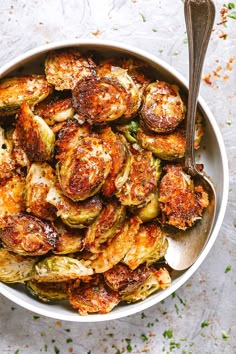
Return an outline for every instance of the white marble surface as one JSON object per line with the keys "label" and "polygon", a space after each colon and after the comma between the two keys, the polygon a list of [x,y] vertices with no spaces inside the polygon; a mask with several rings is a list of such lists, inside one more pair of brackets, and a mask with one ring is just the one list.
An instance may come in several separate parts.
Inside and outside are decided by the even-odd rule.
{"label": "white marble surface", "polygon": [[[236,62],[229,66],[230,58],[236,57],[236,20],[231,18],[223,26],[220,12],[225,1],[216,0],[216,20],[203,73],[210,76],[211,85],[202,80],[201,92],[213,113],[220,127],[225,143],[229,160],[230,178],[230,188],[227,212],[219,236],[208,257],[191,279],[173,296],[169,297],[162,303],[142,313],[126,318],[105,323],[87,324],[80,324],[57,321],[36,315],[19,307],[3,297],[0,297],[0,353],[22,354],[55,353],[99,354],[137,353],[219,353],[236,354],[236,220],[235,216],[236,200],[236,81],[235,70]],[[134,45],[155,54],[169,63],[186,77],[188,77],[186,36],[183,13],[183,0],[50,0],[5,0],[0,2],[0,66],[19,54],[39,45],[61,39],[87,38],[110,39]],[[230,13],[236,12],[233,8]]]}

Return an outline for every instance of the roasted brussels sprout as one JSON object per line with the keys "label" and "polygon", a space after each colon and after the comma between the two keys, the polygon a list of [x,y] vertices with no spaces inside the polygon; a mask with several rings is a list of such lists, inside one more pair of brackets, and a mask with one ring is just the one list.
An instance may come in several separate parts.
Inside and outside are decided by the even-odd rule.
{"label": "roasted brussels sprout", "polygon": [[113,200],[108,201],[104,207],[100,214],[92,225],[90,225],[86,231],[84,243],[85,248],[93,252],[100,252],[100,246],[108,240],[110,240],[115,234],[122,226],[125,220],[126,212],[125,207],[120,204],[116,199],[111,199]]}
{"label": "roasted brussels sprout", "polygon": [[99,66],[97,71],[97,75],[101,77],[105,77],[112,80],[117,80],[124,88],[126,93],[127,101],[127,107],[125,113],[124,111],[124,116],[125,118],[129,118],[135,114],[136,114],[140,106],[141,102],[141,96],[139,91],[136,85],[129,74],[128,75],[127,70],[120,68],[122,67],[112,65],[109,61],[105,61],[99,64],[101,65]]}
{"label": "roasted brussels sprout", "polygon": [[6,223],[6,219],[8,215],[13,215],[18,213],[24,211],[24,207],[23,196],[25,185],[25,178],[21,176],[15,175],[10,179],[2,186],[0,186],[0,229],[3,228]]}
{"label": "roasted brussels sprout", "polygon": [[101,200],[98,195],[92,197],[85,200],[79,202],[75,202],[68,198],[63,195],[60,189],[55,186],[51,187],[47,195],[46,201],[52,205],[56,207],[57,212],[57,216],[61,218],[64,223],[72,228],[84,228],[91,224],[99,214],[102,209],[102,204]]}
{"label": "roasted brussels sprout", "polygon": [[158,81],[149,84],[145,91],[143,98],[143,103],[141,111],[141,117],[147,128],[155,132],[162,133],[167,133],[173,131],[180,123],[184,118],[186,109],[184,104],[179,94],[179,88],[175,85],[171,85],[165,82],[156,80]]}
{"label": "roasted brussels sprout", "polygon": [[121,188],[126,181],[128,177],[131,166],[132,156],[130,152],[127,144],[123,136],[114,133],[109,126],[101,131],[99,135],[102,140],[106,145],[112,160],[112,165],[109,173],[102,187],[101,191],[103,195],[107,197],[111,197],[115,192]]}
{"label": "roasted brussels sprout", "polygon": [[13,148],[13,155],[17,165],[21,167],[26,167],[27,171],[29,169],[30,165],[30,161],[26,153],[23,149],[21,145],[20,138],[17,134],[17,130],[15,128],[12,134]]}
{"label": "roasted brussels sprout", "polygon": [[45,72],[47,80],[50,84],[54,85],[57,91],[64,90],[73,89],[77,83],[79,81],[96,73],[96,66],[92,59],[87,56],[83,56],[75,47],[70,49],[66,49],[51,51],[47,56],[45,62]]}
{"label": "roasted brussels sprout", "polygon": [[80,201],[96,194],[101,188],[110,171],[112,163],[111,158],[104,143],[99,137],[89,136],[90,137],[85,137],[78,141],[76,148],[67,151],[65,160],[63,161],[59,160],[57,167],[57,174],[62,191],[65,195],[74,201]]}
{"label": "roasted brussels sprout", "polygon": [[68,298],[68,283],[66,282],[48,282],[42,283],[44,282],[38,282],[32,279],[27,282],[27,288],[30,293],[34,296],[38,297],[41,301],[46,302],[65,300]]}
{"label": "roasted brussels sprout", "polygon": [[28,75],[30,76],[15,77],[5,78],[0,81],[0,116],[12,115],[15,114],[23,102],[27,102],[31,106],[33,106],[47,97],[52,91],[52,87],[46,80],[45,76],[41,75]]}
{"label": "roasted brussels sprout", "polygon": [[62,282],[67,281],[72,279],[76,279],[84,276],[88,276],[93,274],[93,270],[91,268],[87,267],[81,262],[77,259],[71,257],[65,256],[59,256],[55,255],[53,256],[47,257],[42,260],[35,265],[35,269],[32,273],[32,278],[39,282]]}
{"label": "roasted brussels sprout", "polygon": [[123,262],[128,265],[131,270],[136,269],[140,264],[145,263],[149,265],[157,261],[165,255],[168,245],[167,241],[164,234],[159,226],[154,222],[150,222],[141,225],[138,232],[134,237],[134,243],[124,257]]}
{"label": "roasted brussels sprout", "polygon": [[151,270],[146,265],[142,265],[135,270],[131,270],[126,264],[119,263],[112,268],[104,273],[104,279],[106,283],[111,289],[120,293],[120,294],[130,292],[134,290],[140,286],[151,274]]}
{"label": "roasted brussels sprout", "polygon": [[153,152],[154,155],[161,159],[165,160],[169,160],[169,161],[178,159],[183,157],[185,153],[186,147],[186,143],[185,130],[182,128],[177,128],[174,132],[166,134],[161,134],[143,130],[139,128],[137,135],[137,139],[140,145],[145,149]]}
{"label": "roasted brussels sprout", "polygon": [[54,99],[54,96],[50,96],[45,100],[41,102],[35,107],[34,112],[35,115],[39,116],[44,119],[47,124],[51,126],[52,125],[59,122],[63,122],[69,119],[73,118],[74,114],[74,107],[73,109],[71,98],[68,98]]}
{"label": "roasted brussels sprout", "polygon": [[57,151],[56,157],[61,161],[59,162],[63,162],[66,160],[68,152],[72,150],[77,148],[78,142],[83,138],[92,135],[92,132],[89,126],[85,124],[81,125],[79,123],[76,119],[74,119],[66,122],[66,123],[63,127],[59,132],[57,141],[56,142],[56,153]]}
{"label": "roasted brussels sprout", "polygon": [[30,275],[35,263],[36,263],[37,259],[35,256],[35,258],[29,257],[24,257],[8,251],[7,249],[1,248],[0,249],[0,281],[7,283],[25,282],[26,281],[30,279]]}
{"label": "roasted brussels sprout", "polygon": [[132,120],[131,122],[125,124],[119,125],[116,126],[116,129],[121,133],[124,135],[128,142],[132,143],[130,144],[137,143],[137,139],[136,136],[138,131],[139,125],[140,124],[136,121]]}
{"label": "roasted brussels sprout", "polygon": [[145,89],[151,81],[153,78],[150,68],[147,63],[139,59],[135,58],[128,57],[124,57],[121,61],[121,67],[126,70],[131,77],[139,91],[141,96],[143,95]]}
{"label": "roasted brussels sprout", "polygon": [[144,300],[146,298],[154,292],[160,289],[164,289],[170,286],[171,284],[171,279],[169,273],[165,268],[161,268],[158,270],[151,268],[151,273],[147,279],[136,289],[130,292],[124,293],[122,295],[122,301],[128,302],[131,303],[136,302],[140,300]]}
{"label": "roasted brussels sprout", "polygon": [[10,215],[5,218],[6,223],[3,229],[0,229],[0,239],[2,240],[3,244],[8,250],[20,255],[31,256],[36,256],[43,255],[54,248],[56,243],[57,235],[53,227],[48,223],[28,214],[21,213],[14,215]]}
{"label": "roasted brussels sprout", "polygon": [[96,275],[90,282],[86,283],[81,282],[79,286],[74,286],[73,283],[69,285],[69,301],[73,308],[78,309],[80,315],[88,315],[88,313],[107,313],[111,311],[120,301],[120,295],[109,288],[105,286],[102,276]]}
{"label": "roasted brussels sprout", "polygon": [[15,162],[13,156],[13,146],[11,142],[6,138],[4,129],[0,127],[0,167],[1,165],[0,172],[0,185],[4,183],[7,179],[13,175],[13,172],[15,168]]}
{"label": "roasted brussels sprout", "polygon": [[105,77],[91,77],[83,80],[78,83],[72,92],[72,99],[73,105],[79,116],[86,120],[90,125],[95,124],[105,124],[108,122],[116,120],[124,115],[129,106],[128,97],[125,89],[118,80]]}
{"label": "roasted brussels sprout", "polygon": [[208,195],[201,186],[194,186],[194,183],[190,176],[185,173],[180,165],[167,165],[165,168],[166,174],[162,178],[160,182],[160,194],[159,198],[162,215],[162,222],[184,230],[193,225],[196,221],[201,218],[203,211],[209,204]]}
{"label": "roasted brussels sprout", "polygon": [[46,161],[51,159],[53,153],[55,140],[55,136],[53,132],[46,123],[43,119],[38,116],[34,115],[29,106],[25,101],[20,107],[17,119],[16,128],[16,134],[21,146],[26,153],[28,158],[31,162],[42,161]]}
{"label": "roasted brussels sprout", "polygon": [[160,207],[158,190],[157,189],[153,191],[149,197],[149,200],[147,204],[142,207],[137,206],[129,209],[136,215],[144,222],[150,221],[157,217],[159,215],[160,211]]}
{"label": "roasted brussels sprout", "polygon": [[122,205],[133,206],[142,206],[148,203],[151,197],[151,193],[157,188],[157,184],[160,174],[160,161],[154,158],[151,152],[143,150],[139,146],[131,147],[131,151],[133,156],[133,160],[128,178],[126,182],[118,193],[116,193],[117,196]]}
{"label": "roasted brussels sprout", "polygon": [[95,271],[97,273],[103,273],[111,268],[122,260],[133,245],[135,238],[135,236],[138,232],[140,225],[141,220],[136,217],[132,217],[126,221],[119,231],[117,231],[115,235],[111,240],[111,241],[104,245],[100,252],[95,255],[97,255],[96,259],[91,262],[91,266]]}
{"label": "roasted brussels sprout", "polygon": [[53,251],[54,254],[70,254],[78,252],[82,250],[84,246],[83,245],[83,238],[84,234],[82,230],[76,229],[72,229],[68,227],[58,220],[54,223],[54,226],[57,232],[58,236],[57,243],[55,248]]}
{"label": "roasted brussels sprout", "polygon": [[56,208],[46,201],[47,195],[51,186],[52,186],[55,179],[55,175],[53,170],[51,166],[45,162],[36,162],[31,165],[27,175],[26,180],[25,197],[26,211],[40,218],[48,220],[54,220],[56,217]]}

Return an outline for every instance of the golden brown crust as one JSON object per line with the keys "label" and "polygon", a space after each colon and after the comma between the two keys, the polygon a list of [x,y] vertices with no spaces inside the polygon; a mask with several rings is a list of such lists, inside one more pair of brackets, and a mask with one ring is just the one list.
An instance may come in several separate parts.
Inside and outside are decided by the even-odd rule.
{"label": "golden brown crust", "polygon": [[45,254],[54,248],[57,240],[57,235],[52,225],[28,214],[20,213],[18,214],[12,215],[5,218],[5,224],[4,228],[0,230],[0,238],[7,249],[16,253],[22,255],[36,256]]}
{"label": "golden brown crust", "polygon": [[18,109],[23,102],[27,102],[30,106],[34,106],[48,96],[52,91],[52,87],[46,80],[45,76],[41,75],[31,75],[27,76],[6,78],[0,81],[0,116],[11,115],[17,113]]}
{"label": "golden brown crust", "polygon": [[61,222],[57,220],[54,224],[54,226],[57,232],[58,236],[56,246],[54,250],[53,249],[53,253],[58,254],[66,254],[78,252],[82,250],[83,248],[83,238],[84,234],[81,229],[72,229],[66,226]]}
{"label": "golden brown crust", "polygon": [[143,148],[152,152],[156,156],[161,159],[165,160],[169,160],[169,161],[178,159],[183,157],[185,153],[186,147],[186,136],[184,128],[178,128],[174,132],[166,134],[155,133],[153,132],[141,129],[138,129],[137,135],[137,139],[140,144]]}
{"label": "golden brown crust", "polygon": [[131,147],[131,151],[133,156],[133,160],[128,178],[126,182],[123,186],[121,190],[116,194],[118,198],[122,205],[126,205],[131,206],[140,205],[140,206],[147,203],[149,199],[150,194],[157,186],[157,182],[158,178],[157,169],[153,159],[152,153],[137,147],[137,149]]}
{"label": "golden brown crust", "polygon": [[73,104],[78,114],[82,117],[90,124],[104,124],[110,121],[113,121],[121,117],[125,113],[127,109],[129,104],[125,88],[120,84],[118,80],[110,78],[104,77],[91,77],[80,81],[72,92]]}
{"label": "golden brown crust", "polygon": [[65,161],[59,161],[57,165],[57,174],[62,191],[68,197],[74,201],[80,201],[96,194],[101,188],[111,169],[111,159],[106,146],[100,138],[91,136],[92,137],[85,137],[79,141],[76,148],[68,151],[66,157]]}
{"label": "golden brown crust", "polygon": [[47,124],[45,123],[43,119],[39,117],[34,115],[28,104],[25,101],[20,107],[19,112],[17,117],[16,132],[17,138],[20,145],[27,155],[30,161],[46,161],[51,159],[53,154],[55,138],[54,134]]}
{"label": "golden brown crust", "polygon": [[95,271],[97,273],[103,273],[108,270],[121,261],[132,246],[133,245],[135,236],[139,229],[140,224],[141,220],[137,217],[133,217],[128,219],[122,227],[111,240],[111,241],[106,244],[97,255],[96,260],[92,261],[91,266]]}
{"label": "golden brown crust", "polygon": [[42,219],[51,220],[55,220],[56,216],[56,211],[55,207],[48,203],[46,200],[50,187],[55,179],[55,175],[54,171],[50,165],[45,162],[41,163],[40,162],[31,164],[30,168],[26,177],[26,186],[24,196],[26,207],[26,211]]}
{"label": "golden brown crust", "polygon": [[143,121],[147,128],[153,131],[160,133],[165,133],[173,131],[180,123],[184,119],[185,113],[185,107],[181,98],[178,92],[178,87],[174,85],[171,85],[163,81],[157,81],[156,82],[149,84],[145,91],[143,98],[143,103],[141,111],[141,116]]}
{"label": "golden brown crust", "polygon": [[165,255],[168,246],[168,242],[166,241],[165,236],[160,228],[157,223],[153,222],[148,222],[150,223],[145,223],[141,225],[138,232],[135,236],[133,245],[132,246],[124,258],[123,262],[128,265],[131,270],[136,269],[140,264],[145,263],[148,265],[153,263],[157,261]]}
{"label": "golden brown crust", "polygon": [[58,122],[62,122],[67,120],[73,118],[74,112],[74,107],[73,109],[71,98],[65,98],[57,99],[55,100],[53,96],[51,98],[51,96],[46,99],[38,104],[34,109],[34,113],[44,119],[49,126],[53,125]]}
{"label": "golden brown crust", "polygon": [[160,195],[159,200],[162,213],[162,221],[168,224],[184,230],[187,228],[192,226],[202,215],[203,209],[208,206],[208,196],[201,186],[194,186],[192,179],[185,173],[180,165],[169,165],[165,167],[166,173],[162,178],[160,184]]}
{"label": "golden brown crust", "polygon": [[14,175],[14,171],[16,166],[16,163],[14,159],[13,149],[13,145],[12,142],[7,139],[5,135],[6,135],[4,129],[0,127],[0,185],[3,185],[8,179]]}
{"label": "golden brown crust", "polygon": [[69,301],[73,308],[78,309],[80,315],[87,315],[90,313],[108,313],[120,302],[120,298],[119,294],[110,289],[106,287],[103,280],[101,276],[96,276],[90,282],[86,283],[81,283],[78,287],[74,287],[72,282],[69,287]]}
{"label": "golden brown crust", "polygon": [[21,176],[15,175],[10,179],[2,186],[0,186],[0,228],[4,227],[6,218],[9,215],[13,215],[18,213],[24,211],[24,201],[23,196],[25,185],[25,178]]}
{"label": "golden brown crust", "polygon": [[107,241],[111,239],[122,226],[125,220],[126,212],[125,207],[121,205],[116,199],[112,199],[107,201],[101,212],[93,224],[86,229],[84,244],[85,249],[95,253],[100,251],[100,246]]}
{"label": "golden brown crust", "polygon": [[112,268],[104,273],[104,279],[106,283],[111,289],[120,293],[133,291],[135,289],[141,285],[149,276],[151,272],[149,268],[144,265],[142,265],[138,268],[134,270],[131,270],[127,265],[120,263],[119,263]]}
{"label": "golden brown crust", "polygon": [[56,90],[64,90],[73,89],[78,82],[84,78],[95,74],[96,70],[96,65],[90,57],[84,56],[75,48],[71,48],[71,49],[51,51],[46,58],[45,63],[45,72],[47,80],[50,84],[54,85]]}
{"label": "golden brown crust", "polygon": [[[112,163],[110,171],[102,187],[102,194],[107,197],[111,197],[115,193],[117,189],[116,184],[116,180],[119,174],[125,167],[128,158],[130,153],[127,145],[125,139],[121,135],[113,133],[110,127],[106,127],[99,132],[99,137],[106,143],[107,149],[112,160]],[[125,183],[125,179],[123,179],[123,183]],[[128,178],[128,173],[127,176]]]}

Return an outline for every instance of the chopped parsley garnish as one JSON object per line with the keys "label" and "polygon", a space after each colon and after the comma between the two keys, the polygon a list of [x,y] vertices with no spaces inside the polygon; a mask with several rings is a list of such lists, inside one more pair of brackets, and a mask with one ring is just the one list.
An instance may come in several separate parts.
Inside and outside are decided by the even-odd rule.
{"label": "chopped parsley garnish", "polygon": [[131,344],[131,339],[127,338],[125,340],[127,344],[127,347],[126,348],[129,353],[132,352],[132,348],[130,342]]}
{"label": "chopped parsley garnish", "polygon": [[209,322],[207,321],[205,321],[201,323],[201,328],[203,328],[209,326]]}
{"label": "chopped parsley garnish", "polygon": [[35,320],[37,320],[41,317],[39,316],[33,316],[34,321]]}
{"label": "chopped parsley garnish", "polygon": [[143,342],[144,342],[148,341],[148,337],[144,334],[140,334],[142,335],[140,336]]}
{"label": "chopped parsley garnish", "polygon": [[67,338],[66,341],[66,343],[70,343],[73,342],[72,338]]}
{"label": "chopped parsley garnish", "polygon": [[54,345],[54,350],[55,354],[60,354],[60,350],[55,346]]}
{"label": "chopped parsley garnish", "polygon": [[225,340],[229,339],[229,335],[224,331],[222,331],[222,338]]}
{"label": "chopped parsley garnish", "polygon": [[230,13],[226,16],[229,18],[234,19],[236,20],[236,12],[234,11]]}
{"label": "chopped parsley garnish", "polygon": [[173,337],[173,330],[171,329],[167,329],[169,330],[165,330],[163,333],[164,338],[168,338],[169,339]]}
{"label": "chopped parsley garnish", "polygon": [[229,4],[228,2],[227,8],[230,10],[236,7],[236,4],[231,2]]}
{"label": "chopped parsley garnish", "polygon": [[146,20],[145,16],[141,13],[140,14],[142,18],[143,22],[146,22]]}
{"label": "chopped parsley garnish", "polygon": [[13,353],[15,354],[19,354],[19,349],[18,349]]}
{"label": "chopped parsley garnish", "polygon": [[225,273],[229,272],[232,268],[232,266],[231,265],[227,265],[227,267],[225,269]]}

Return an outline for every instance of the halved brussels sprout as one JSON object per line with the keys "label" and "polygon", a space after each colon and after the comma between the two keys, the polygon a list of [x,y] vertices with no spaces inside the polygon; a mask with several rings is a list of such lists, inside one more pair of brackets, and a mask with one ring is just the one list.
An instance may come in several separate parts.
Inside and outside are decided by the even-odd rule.
{"label": "halved brussels sprout", "polygon": [[116,120],[124,115],[129,106],[129,97],[123,85],[118,80],[105,77],[93,77],[91,76],[79,82],[72,92],[72,102],[79,116],[85,119],[90,125],[95,124],[105,124],[108,122]]}
{"label": "halved brussels sprout", "polygon": [[101,139],[95,136],[83,137],[77,144],[77,147],[68,151],[67,152],[65,160],[57,162],[57,174],[62,191],[65,195],[74,201],[79,201],[84,200],[96,194],[101,188],[105,181],[105,180],[109,173],[112,165],[111,157],[109,154],[105,145]]}
{"label": "halved brussels sprout", "polygon": [[30,161],[26,153],[23,149],[21,145],[20,138],[17,134],[17,130],[15,128],[12,134],[13,148],[13,155],[17,165],[18,165],[21,167],[26,167],[27,171],[29,169],[30,165]]}
{"label": "halved brussels sprout", "polygon": [[77,83],[77,82],[86,77],[96,74],[96,66],[92,59],[88,56],[84,56],[79,52],[77,48],[71,48],[64,50],[65,49],[50,51],[46,58],[45,63],[45,72],[47,80],[50,84],[54,85],[57,91],[64,90],[73,89]]}
{"label": "halved brussels sprout", "polygon": [[22,282],[22,283],[30,279],[31,275],[30,275],[33,268],[37,260],[36,256],[35,258],[29,257],[24,257],[8,251],[7,249],[1,248],[0,249],[0,281],[7,283],[11,283]]}
{"label": "halved brussels sprout", "polygon": [[54,96],[50,96],[45,100],[41,102],[35,107],[34,112],[35,115],[39,116],[44,119],[47,124],[51,126],[52,125],[59,122],[63,122],[69,119],[73,118],[74,114],[74,107],[73,109],[71,98],[63,98],[55,99]]}
{"label": "halved brussels sprout", "polygon": [[117,80],[124,88],[126,92],[127,100],[128,103],[127,108],[123,115],[125,118],[129,118],[135,114],[136,114],[140,106],[141,102],[141,96],[139,91],[136,85],[126,70],[118,66],[116,66],[112,65],[109,61],[103,61],[98,68],[97,73],[97,75],[104,78],[104,77],[113,80]]}
{"label": "halved brussels sprout", "polygon": [[39,282],[62,282],[67,281],[72,279],[76,279],[85,276],[94,274],[92,268],[86,267],[82,262],[77,259],[71,257],[65,256],[53,256],[47,257],[36,264],[33,272],[32,273],[32,278]]}
{"label": "halved brussels sprout", "polygon": [[0,228],[3,228],[6,223],[6,219],[8,215],[13,215],[18,213],[24,211],[24,207],[23,196],[25,185],[25,177],[17,175],[15,175],[10,179],[2,186],[0,186]]}
{"label": "halved brussels sprout", "polygon": [[144,150],[138,146],[132,146],[131,151],[133,156],[133,160],[128,178],[126,182],[121,189],[116,195],[121,203],[122,205],[133,206],[142,206],[148,203],[151,197],[151,193],[157,188],[157,183],[160,176],[160,160],[154,158],[151,152]]}
{"label": "halved brussels sprout", "polygon": [[0,81],[0,116],[12,115],[15,114],[23,102],[27,102],[31,106],[33,106],[47,97],[53,90],[51,85],[46,80],[45,76],[41,75],[28,75],[30,76],[15,77],[5,78]]}
{"label": "halved brussels sprout", "polygon": [[162,178],[160,182],[159,196],[160,206],[162,214],[162,222],[184,230],[191,226],[199,219],[201,219],[203,211],[209,204],[208,195],[201,185],[195,186],[191,176],[186,174],[183,170],[182,166],[178,165],[167,165],[165,168],[166,174]]}
{"label": "halved brussels sprout", "polygon": [[120,301],[120,295],[109,288],[105,286],[102,276],[97,275],[89,282],[85,283],[81,282],[79,286],[74,286],[72,282],[69,286],[69,301],[73,308],[78,309],[80,315],[88,315],[88,313],[107,313],[111,311]]}
{"label": "halved brussels sprout", "polygon": [[132,271],[126,264],[119,263],[112,268],[104,273],[104,279],[106,283],[111,289],[120,293],[120,294],[129,292],[133,291],[137,288],[149,277],[151,273],[151,269],[149,269],[146,265],[142,265],[136,269]]}
{"label": "halved brussels sprout", "polygon": [[48,220],[54,220],[56,217],[56,208],[46,201],[47,195],[51,186],[52,186],[55,179],[54,171],[50,165],[45,162],[36,162],[31,165],[26,178],[26,186],[24,195],[25,197],[26,211],[40,218]]}
{"label": "halved brussels sprout", "polygon": [[118,189],[120,189],[127,179],[131,165],[131,155],[128,146],[124,137],[119,134],[114,134],[110,127],[108,127],[101,130],[99,136],[103,142],[106,146],[110,156],[112,160],[112,165],[109,173],[102,187],[101,191],[103,195],[107,197],[111,197]]}
{"label": "halved brussels sprout", "polygon": [[64,254],[75,253],[81,251],[83,248],[83,238],[84,234],[81,230],[77,229],[76,230],[65,226],[63,223],[58,220],[54,223],[54,226],[57,232],[58,236],[57,243],[55,248],[53,251],[54,254]]}
{"label": "halved brussels sprout", "polygon": [[127,140],[129,142],[133,144],[133,143],[137,143],[137,139],[136,137],[139,127],[139,123],[136,121],[132,120],[131,122],[125,124],[119,125],[116,126],[116,128],[119,132],[123,134]]}
{"label": "halved brussels sprout", "polygon": [[30,161],[46,161],[51,159],[53,154],[55,140],[55,136],[53,132],[46,123],[43,119],[38,116],[34,115],[29,106],[25,101],[20,107],[17,119],[16,128],[17,137],[19,141],[21,146],[26,153]]}
{"label": "halved brussels sprout", "polygon": [[157,261],[165,255],[168,246],[168,242],[164,234],[159,226],[154,222],[150,222],[141,225],[139,229],[134,238],[134,243],[124,257],[123,262],[128,265],[131,270],[136,269],[140,264],[145,263],[149,265]]}
{"label": "halved brussels sprout", "polygon": [[91,262],[91,266],[95,271],[97,273],[103,273],[111,268],[122,260],[133,245],[135,238],[135,236],[138,232],[140,225],[141,220],[137,217],[132,217],[126,221],[122,227],[115,235],[101,250],[97,255],[96,259]]}
{"label": "halved brussels sprout", "polygon": [[158,190],[157,189],[153,192],[152,192],[148,199],[149,199],[148,203],[142,207],[141,208],[137,206],[137,207],[130,208],[131,211],[140,218],[143,222],[147,222],[152,220],[158,216],[160,212],[160,207]]}
{"label": "halved brussels sprout", "polygon": [[55,186],[50,188],[46,198],[47,202],[56,207],[57,211],[57,216],[61,218],[64,223],[72,228],[84,228],[91,224],[99,214],[102,209],[102,204],[101,200],[98,195],[92,197],[85,200],[79,202],[75,202],[63,195],[62,191]]}
{"label": "halved brussels sprout", "polygon": [[28,214],[21,213],[14,215],[10,215],[5,218],[5,225],[3,229],[0,229],[0,239],[2,240],[3,244],[8,250],[20,255],[31,256],[44,255],[55,247],[57,235],[52,225],[37,218]]}
{"label": "halved brussels sprout", "polygon": [[2,182],[6,180],[13,175],[13,172],[15,168],[15,162],[13,156],[13,146],[11,142],[6,138],[4,129],[0,127],[0,167],[1,165],[0,172],[0,184],[2,184]]}
{"label": "halved brussels sprout", "polygon": [[97,218],[92,225],[90,225],[86,231],[85,236],[84,245],[86,249],[91,251],[95,253],[100,251],[100,246],[104,243],[112,238],[115,234],[122,226],[125,220],[126,212],[125,207],[120,204],[116,199],[112,199],[106,203],[101,212]]}
{"label": "halved brussels sprout", "polygon": [[68,283],[66,282],[48,282],[42,283],[44,282],[38,282],[32,279],[31,280],[27,282],[26,287],[27,285],[27,290],[34,296],[38,297],[41,301],[46,302],[65,300],[68,298]]}
{"label": "halved brussels sprout", "polygon": [[56,156],[60,161],[61,162],[65,161],[68,152],[72,150],[77,148],[78,142],[83,138],[92,135],[92,132],[89,126],[85,124],[82,125],[75,119],[66,122],[62,129],[59,131],[58,138],[56,142],[56,148],[57,156]]}
{"label": "halved brussels sprout", "polygon": [[130,292],[124,293],[122,295],[122,301],[124,301],[130,303],[136,302],[142,300],[143,300],[159,289],[164,289],[170,286],[171,282],[171,280],[168,272],[166,269],[162,269],[156,270],[153,269],[151,275],[143,282],[144,283],[134,290]]}
{"label": "halved brussels sprout", "polygon": [[137,135],[137,139],[141,146],[145,149],[153,152],[154,155],[161,159],[166,160],[175,160],[183,157],[185,153],[186,147],[186,141],[185,130],[182,128],[177,128],[174,132],[166,134],[162,134],[151,132],[145,131],[139,128]]}
{"label": "halved brussels sprout", "polygon": [[161,268],[158,270],[151,268],[151,273],[147,279],[136,289],[130,292],[129,291],[126,293],[122,293],[122,301],[124,301],[130,303],[136,302],[140,300],[143,300],[159,289],[164,289],[170,286],[171,284],[171,279],[169,273],[165,268]]}
{"label": "halved brussels sprout", "polygon": [[172,131],[181,123],[185,116],[186,109],[184,104],[179,94],[179,89],[176,85],[172,85],[168,83],[162,81],[158,81],[149,84],[145,91],[143,98],[143,103],[141,111],[141,117],[147,128],[155,132],[162,133],[167,133]]}

